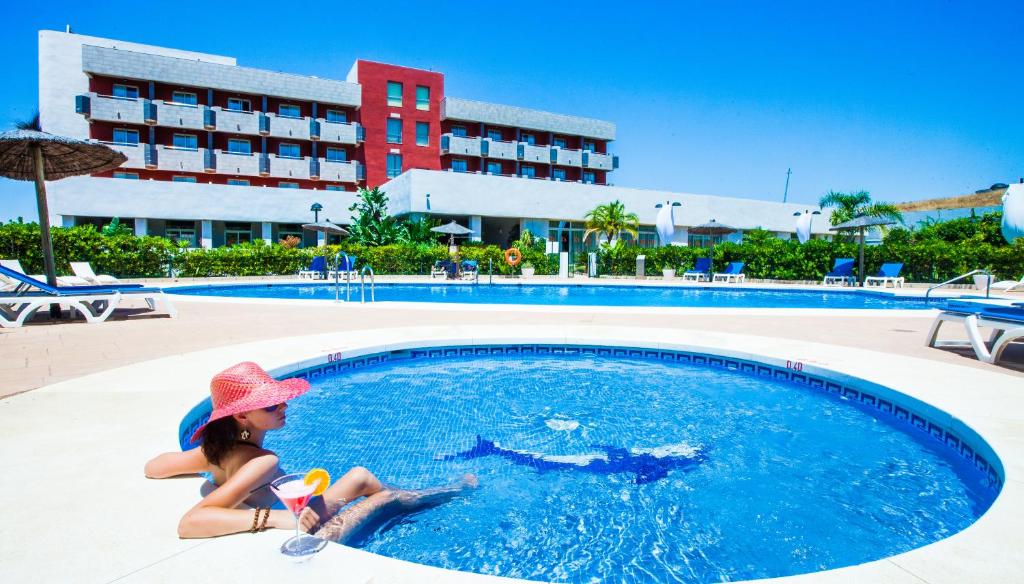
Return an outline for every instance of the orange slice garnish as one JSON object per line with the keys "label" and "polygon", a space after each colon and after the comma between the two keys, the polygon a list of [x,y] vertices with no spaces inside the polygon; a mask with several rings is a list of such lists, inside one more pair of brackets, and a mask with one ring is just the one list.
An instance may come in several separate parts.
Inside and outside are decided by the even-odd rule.
{"label": "orange slice garnish", "polygon": [[329,472],[322,468],[316,468],[309,471],[304,478],[304,483],[307,485],[311,485],[315,483],[318,485],[316,489],[313,493],[313,496],[318,496],[323,494],[330,484],[331,480]]}

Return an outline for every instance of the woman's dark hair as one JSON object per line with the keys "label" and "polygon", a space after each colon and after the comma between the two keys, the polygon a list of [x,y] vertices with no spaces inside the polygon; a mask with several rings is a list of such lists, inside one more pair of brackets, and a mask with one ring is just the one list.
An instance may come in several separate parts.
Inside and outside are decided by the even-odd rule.
{"label": "woman's dark hair", "polygon": [[239,433],[239,426],[233,416],[228,416],[209,423],[203,430],[201,447],[204,455],[211,464],[219,466],[221,461],[236,445]]}

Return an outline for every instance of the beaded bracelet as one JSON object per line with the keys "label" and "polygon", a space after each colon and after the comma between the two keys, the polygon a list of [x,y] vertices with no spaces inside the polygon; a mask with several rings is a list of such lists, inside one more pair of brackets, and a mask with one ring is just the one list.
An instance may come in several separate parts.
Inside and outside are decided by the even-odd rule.
{"label": "beaded bracelet", "polygon": [[263,518],[259,526],[258,531],[262,531],[267,529],[267,523],[271,510],[270,508],[265,508]]}
{"label": "beaded bracelet", "polygon": [[259,508],[254,509],[254,514],[253,523],[249,533],[255,533],[258,531],[257,526],[261,509]]}

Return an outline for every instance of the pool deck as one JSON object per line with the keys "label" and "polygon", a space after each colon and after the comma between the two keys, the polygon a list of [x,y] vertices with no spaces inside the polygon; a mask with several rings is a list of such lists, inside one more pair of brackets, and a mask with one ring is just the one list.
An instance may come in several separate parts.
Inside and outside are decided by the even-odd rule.
{"label": "pool deck", "polygon": [[35,323],[20,329],[0,329],[0,389],[11,396],[0,400],[4,428],[0,451],[9,468],[0,481],[4,497],[0,502],[0,582],[139,582],[218,581],[277,582],[311,577],[343,582],[500,582],[494,578],[447,571],[401,562],[335,544],[306,563],[289,564],[277,552],[285,531],[202,540],[179,540],[174,530],[181,515],[198,500],[199,479],[146,480],[142,474],[143,463],[158,452],[177,449],[176,429],[183,414],[205,395],[211,374],[241,360],[255,360],[270,369],[336,351],[348,355],[375,348],[470,342],[606,342],[642,346],[681,347],[802,362],[892,387],[937,407],[986,438],[1005,466],[1005,487],[989,511],[967,530],[932,545],[868,564],[771,582],[927,582],[1010,581],[1024,573],[1024,531],[1024,491],[1020,476],[1024,463],[1024,353],[1018,345],[1002,367],[980,363],[968,352],[925,348],[923,338],[934,316],[933,311],[697,309],[616,309],[605,307],[494,307],[336,304],[322,301],[212,301],[174,296],[180,315],[176,320],[135,310],[119,313],[109,322],[90,326],[83,322]]}

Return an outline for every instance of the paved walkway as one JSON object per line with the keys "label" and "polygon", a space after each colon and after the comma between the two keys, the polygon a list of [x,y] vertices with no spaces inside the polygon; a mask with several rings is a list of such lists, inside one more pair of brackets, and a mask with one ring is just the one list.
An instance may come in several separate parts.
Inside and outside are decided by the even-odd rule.
{"label": "paved walkway", "polygon": [[[252,304],[199,302],[174,299],[180,315],[176,320],[140,309],[119,310],[108,322],[90,326],[80,320],[54,323],[38,321],[19,329],[0,329],[0,398],[67,379],[146,360],[251,341],[328,332],[414,325],[476,324],[498,327],[519,324],[636,326],[704,330],[786,338],[854,347],[969,366],[1024,377],[1024,345],[1009,348],[1007,362],[996,367],[976,361],[972,352],[931,349],[924,346],[924,337],[933,319],[925,312],[918,316],[798,316],[662,314],[619,314],[603,311],[551,312],[537,306],[521,311],[508,307],[492,311],[423,308],[320,304]],[[955,326],[944,327],[943,337],[955,338],[960,331]]]}

